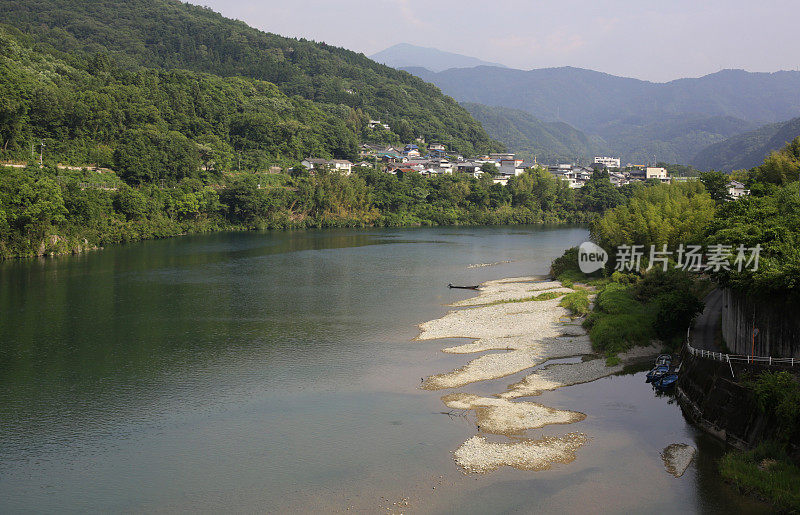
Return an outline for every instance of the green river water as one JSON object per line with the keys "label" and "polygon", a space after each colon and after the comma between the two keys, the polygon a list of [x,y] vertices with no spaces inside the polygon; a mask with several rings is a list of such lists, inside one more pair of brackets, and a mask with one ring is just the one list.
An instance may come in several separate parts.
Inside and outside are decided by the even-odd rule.
{"label": "green river water", "polygon": [[[504,468],[486,475],[465,475],[453,462],[452,451],[478,430],[469,418],[447,416],[440,397],[447,393],[419,390],[420,378],[463,366],[471,356],[447,355],[439,351],[458,340],[417,342],[417,324],[445,315],[449,303],[475,294],[446,288],[448,283],[475,284],[490,279],[547,273],[551,259],[589,237],[585,228],[563,226],[360,230],[212,234],[121,246],[86,255],[0,263],[0,512],[318,512],[497,513],[766,512],[766,507],[743,497],[720,481],[714,466],[722,447],[689,426],[672,398],[656,396],[638,372],[544,393],[536,401],[553,407],[587,413],[587,420],[568,426],[552,426],[529,432],[534,437],[580,431],[591,437],[572,463],[538,473]],[[685,442],[700,449],[697,458],[681,479],[666,474],[659,453],[666,445]],[[459,389],[471,393],[497,393],[524,373]],[[471,269],[469,264],[512,262]]]}

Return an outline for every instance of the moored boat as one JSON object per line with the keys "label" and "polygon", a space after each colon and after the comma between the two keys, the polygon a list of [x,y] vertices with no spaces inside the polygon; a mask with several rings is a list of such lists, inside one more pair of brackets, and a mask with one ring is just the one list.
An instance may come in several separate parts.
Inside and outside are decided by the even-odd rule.
{"label": "moored boat", "polygon": [[670,366],[672,361],[672,356],[668,354],[661,354],[656,358],[655,365],[657,367],[663,365]]}
{"label": "moored boat", "polygon": [[674,386],[678,379],[678,375],[676,372],[672,372],[666,374],[659,379],[654,382],[654,386],[659,389],[664,390],[668,389]]}
{"label": "moored boat", "polygon": [[667,374],[670,369],[668,365],[658,365],[648,372],[646,376],[646,382],[650,383],[655,381],[661,378]]}

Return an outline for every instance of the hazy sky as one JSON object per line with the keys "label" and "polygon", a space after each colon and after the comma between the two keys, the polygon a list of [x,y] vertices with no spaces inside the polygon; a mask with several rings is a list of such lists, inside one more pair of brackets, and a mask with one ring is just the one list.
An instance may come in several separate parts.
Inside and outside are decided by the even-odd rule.
{"label": "hazy sky", "polygon": [[800,0],[492,0],[486,1],[456,0],[191,0],[196,4],[208,6],[228,17],[240,19],[257,28],[287,36],[302,37],[352,49],[369,55],[397,43],[405,42],[468,55],[522,69],[570,65],[626,76],[658,81],[700,76],[726,68],[741,68],[751,71],[771,71],[800,68]]}

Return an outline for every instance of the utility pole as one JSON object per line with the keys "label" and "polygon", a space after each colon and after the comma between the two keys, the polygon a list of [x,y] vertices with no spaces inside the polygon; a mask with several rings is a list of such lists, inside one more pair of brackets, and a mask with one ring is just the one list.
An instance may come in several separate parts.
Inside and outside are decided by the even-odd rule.
{"label": "utility pole", "polygon": [[45,146],[44,142],[42,141],[40,141],[40,167],[44,166],[43,165],[43,150]]}

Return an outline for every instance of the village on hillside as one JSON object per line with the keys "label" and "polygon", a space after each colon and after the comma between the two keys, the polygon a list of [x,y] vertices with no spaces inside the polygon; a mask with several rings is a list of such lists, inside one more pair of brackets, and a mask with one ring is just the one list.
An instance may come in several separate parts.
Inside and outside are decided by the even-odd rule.
{"label": "village on hillside", "polygon": [[[582,188],[596,170],[608,171],[611,183],[618,187],[640,181],[656,180],[662,183],[678,182],[698,179],[694,177],[670,176],[665,168],[658,166],[631,164],[622,166],[620,158],[600,156],[595,157],[591,166],[575,164],[545,164],[525,161],[512,153],[496,153],[468,158],[448,151],[444,145],[435,143],[424,146],[424,141],[419,140],[416,144],[407,144],[403,148],[378,144],[365,143],[361,145],[360,156],[362,161],[356,163],[337,159],[306,158],[300,164],[310,171],[322,168],[348,175],[359,168],[377,169],[390,174],[415,172],[427,177],[445,174],[464,173],[480,179],[485,173],[491,176],[493,183],[505,186],[511,177],[519,176],[529,169],[545,170],[568,184],[570,188]],[[744,185],[732,180],[728,185],[728,193],[731,198],[737,198],[750,193]]]}

